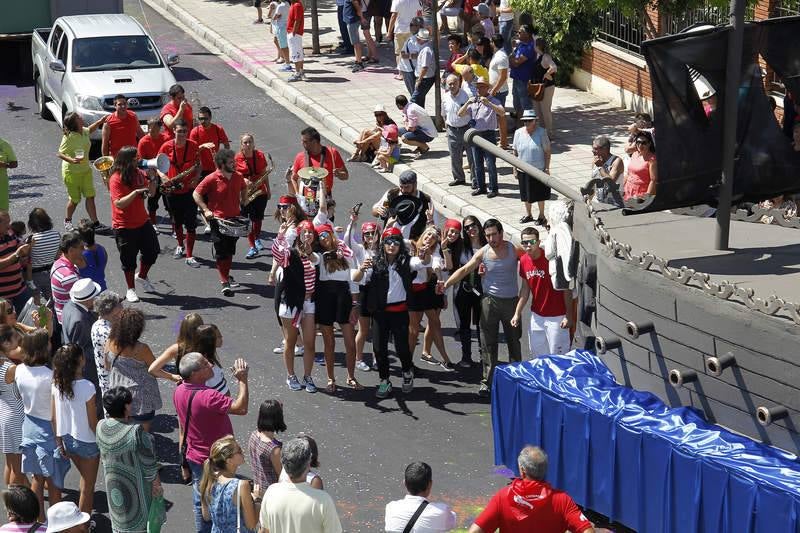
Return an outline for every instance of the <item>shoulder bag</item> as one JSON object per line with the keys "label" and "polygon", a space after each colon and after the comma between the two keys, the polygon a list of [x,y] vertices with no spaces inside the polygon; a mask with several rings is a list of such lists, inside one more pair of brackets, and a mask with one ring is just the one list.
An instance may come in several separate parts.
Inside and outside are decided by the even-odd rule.
{"label": "shoulder bag", "polygon": [[528,94],[533,100],[538,101],[542,101],[544,97],[544,90],[545,88],[544,83],[536,83],[528,82],[527,89]]}
{"label": "shoulder bag", "polygon": [[409,521],[404,528],[403,533],[410,533],[413,528],[415,524],[418,520],[422,513],[429,503],[426,499],[419,506]]}
{"label": "shoulder bag", "polygon": [[193,400],[198,391],[196,390],[191,393],[187,406],[187,410],[184,422],[182,443],[180,448],[181,466],[181,470],[182,480],[184,484],[188,485],[192,483],[192,474],[186,458],[187,446],[188,428],[191,416],[191,408]]}

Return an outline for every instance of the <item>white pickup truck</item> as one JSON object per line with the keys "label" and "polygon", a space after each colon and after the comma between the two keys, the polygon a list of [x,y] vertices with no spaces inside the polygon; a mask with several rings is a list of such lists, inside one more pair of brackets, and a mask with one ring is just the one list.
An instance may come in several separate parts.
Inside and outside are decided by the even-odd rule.
{"label": "white pickup truck", "polygon": [[[52,28],[34,29],[32,39],[33,78],[36,98],[41,118],[54,119],[60,124],[66,113],[74,111],[80,114],[87,125],[114,111],[113,100],[118,93],[128,97],[128,108],[137,113],[140,123],[145,124],[151,116],[158,115],[162,106],[169,101],[168,90],[176,82],[170,67],[179,62],[179,56],[172,55],[164,59],[151,38],[136,20],[125,14],[101,14],[58,17]],[[99,139],[101,131],[97,130],[92,138]]]}

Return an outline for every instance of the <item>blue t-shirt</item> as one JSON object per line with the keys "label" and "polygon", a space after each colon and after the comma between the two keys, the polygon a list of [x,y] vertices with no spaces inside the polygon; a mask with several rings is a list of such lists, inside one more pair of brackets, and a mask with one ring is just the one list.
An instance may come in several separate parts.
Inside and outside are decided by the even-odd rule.
{"label": "blue t-shirt", "polygon": [[343,8],[343,20],[347,23],[351,23],[361,21],[358,15],[356,12],[355,8],[350,0],[345,0]]}
{"label": "blue t-shirt", "polygon": [[82,254],[86,262],[86,266],[79,269],[80,278],[90,278],[101,287],[101,291],[105,291],[107,287],[105,276],[105,269],[108,259],[106,251],[102,245],[96,244],[95,250],[84,249]]}
{"label": "blue t-shirt", "polygon": [[524,56],[528,59],[517,67],[510,67],[510,76],[512,79],[527,82],[531,79],[536,58],[535,43],[533,39],[532,39],[527,43],[520,42],[511,55],[512,58],[519,58],[520,56]]}
{"label": "blue t-shirt", "polygon": [[545,145],[549,140],[545,129],[541,127],[537,127],[533,134],[529,134],[524,126],[515,131],[513,139],[513,148],[517,153],[519,158],[540,170],[544,170],[545,166],[545,154],[544,149]]}

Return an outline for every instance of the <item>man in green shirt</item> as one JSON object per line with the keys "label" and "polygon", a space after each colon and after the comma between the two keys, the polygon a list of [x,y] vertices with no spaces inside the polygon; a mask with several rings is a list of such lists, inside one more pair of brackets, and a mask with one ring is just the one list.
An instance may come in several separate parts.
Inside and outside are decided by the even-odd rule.
{"label": "man in green shirt", "polygon": [[7,169],[12,168],[17,168],[18,162],[12,147],[6,140],[0,137],[0,210],[9,210],[9,178]]}

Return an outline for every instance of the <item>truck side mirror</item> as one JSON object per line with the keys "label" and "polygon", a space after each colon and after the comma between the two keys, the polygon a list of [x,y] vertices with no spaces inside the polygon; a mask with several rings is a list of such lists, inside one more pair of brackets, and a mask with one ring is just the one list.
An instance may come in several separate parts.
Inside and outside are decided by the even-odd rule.
{"label": "truck side mirror", "polygon": [[176,54],[171,54],[167,56],[167,60],[166,61],[168,66],[173,66],[179,63],[180,61],[180,56]]}
{"label": "truck side mirror", "polygon": [[52,71],[57,72],[65,72],[66,69],[64,63],[60,60],[54,60],[49,63],[49,67]]}

